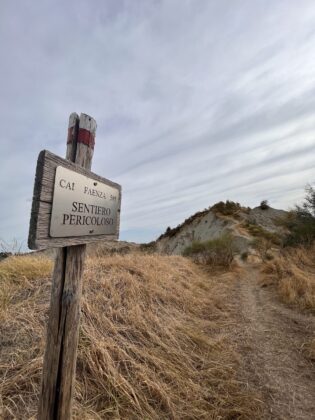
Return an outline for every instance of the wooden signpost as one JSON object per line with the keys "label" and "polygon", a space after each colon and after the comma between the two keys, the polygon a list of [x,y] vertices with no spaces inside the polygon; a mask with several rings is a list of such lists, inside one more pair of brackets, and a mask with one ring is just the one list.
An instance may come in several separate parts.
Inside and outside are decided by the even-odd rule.
{"label": "wooden signpost", "polygon": [[42,381],[38,415],[38,420],[67,420],[71,418],[71,406],[74,383],[78,340],[83,268],[87,243],[102,240],[118,239],[121,196],[121,189],[119,185],[90,172],[95,141],[96,123],[94,119],[85,114],[78,115],[74,112],[69,119],[66,159],[61,158],[47,151],[41,151],[37,163],[28,244],[31,249],[58,248],[53,274],[46,347],[44,358]]}

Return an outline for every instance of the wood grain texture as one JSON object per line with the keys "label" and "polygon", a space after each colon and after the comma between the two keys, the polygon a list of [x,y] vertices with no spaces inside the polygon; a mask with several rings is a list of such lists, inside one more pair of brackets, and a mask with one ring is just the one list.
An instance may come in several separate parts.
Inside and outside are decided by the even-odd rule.
{"label": "wood grain texture", "polygon": [[[46,150],[41,151],[38,158],[35,179],[28,244],[30,249],[44,249],[50,247],[59,247],[68,246],[107,240],[117,240],[119,235],[121,197],[121,186],[113,182],[90,171],[93,149],[82,143],[74,144],[68,138],[67,157],[75,156],[76,162],[81,161],[88,166],[88,169],[84,168],[77,164],[64,159]],[[77,237],[73,237],[53,238],[49,235],[55,176],[57,166],[61,166],[113,187],[119,190],[119,204],[118,208],[116,233],[113,235],[93,235]],[[75,154],[72,150],[75,149]]]}
{"label": "wood grain texture", "polygon": [[53,276],[49,317],[47,329],[47,337],[43,368],[42,385],[38,417],[39,420],[52,420],[54,419],[67,420],[71,418],[71,410],[77,350],[80,314],[80,302],[82,291],[82,275],[86,249],[86,244],[58,249],[54,269]]}
{"label": "wood grain texture", "polygon": [[[71,412],[76,363],[80,316],[80,303],[82,291],[82,278],[86,249],[86,244],[60,248],[57,253],[53,275],[50,308],[47,330],[47,339],[44,359],[41,391],[39,405],[38,420],[71,420]],[[52,197],[51,186],[48,173],[56,163],[56,159],[48,159],[49,164],[43,164],[39,170],[43,180],[42,185],[42,191],[38,191],[39,197]],[[82,155],[83,151],[78,152],[77,145],[75,139],[67,143],[67,157],[75,156],[77,165],[83,164],[90,169],[93,150],[87,153],[88,158]],[[51,202],[40,201],[41,211],[45,209],[48,220],[51,207]],[[74,117],[72,113],[70,120]]]}
{"label": "wood grain texture", "polygon": [[[68,130],[67,147],[66,155],[66,159],[73,162],[75,161],[77,139],[79,127],[79,117],[77,113],[72,113],[69,118]],[[71,147],[69,147],[69,144],[71,144]]]}

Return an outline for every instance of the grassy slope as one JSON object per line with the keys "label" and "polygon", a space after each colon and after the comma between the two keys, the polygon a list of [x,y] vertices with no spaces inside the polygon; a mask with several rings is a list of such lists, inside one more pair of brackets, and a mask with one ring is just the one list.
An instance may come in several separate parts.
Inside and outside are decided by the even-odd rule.
{"label": "grassy slope", "polygon": [[[88,258],[85,275],[74,409],[74,418],[87,419],[109,418],[114,419],[169,419],[254,418],[259,408],[256,399],[237,379],[238,358],[224,333],[224,326],[230,323],[225,306],[225,287],[207,276],[189,261],[181,257],[166,257],[151,255],[132,255]],[[0,264],[0,417],[21,419],[35,418],[37,405],[44,344],[44,329],[49,301],[51,261],[47,257],[9,257]]]}

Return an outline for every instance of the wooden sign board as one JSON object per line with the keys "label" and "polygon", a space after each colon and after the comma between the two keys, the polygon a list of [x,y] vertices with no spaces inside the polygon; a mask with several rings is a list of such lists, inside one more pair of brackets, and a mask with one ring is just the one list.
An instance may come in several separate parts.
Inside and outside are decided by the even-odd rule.
{"label": "wooden sign board", "polygon": [[119,231],[121,196],[121,186],[97,175],[67,160],[61,158],[46,150],[39,153],[37,164],[32,207],[28,245],[30,249],[43,249],[51,247],[62,247],[88,243],[104,240],[118,240]]}

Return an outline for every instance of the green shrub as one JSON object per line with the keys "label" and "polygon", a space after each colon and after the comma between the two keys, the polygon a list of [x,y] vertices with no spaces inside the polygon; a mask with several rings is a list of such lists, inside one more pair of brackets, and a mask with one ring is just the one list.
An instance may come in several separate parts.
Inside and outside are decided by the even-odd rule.
{"label": "green shrub", "polygon": [[152,241],[148,243],[144,243],[140,244],[140,251],[141,251],[145,253],[155,253],[157,249],[156,242],[157,241]]}
{"label": "green shrub", "polygon": [[206,251],[206,242],[204,242],[194,241],[190,246],[186,247],[183,253],[184,256],[190,256],[201,253],[205,251]]}
{"label": "green shrub", "polygon": [[284,246],[311,246],[314,241],[315,237],[315,218],[301,218],[297,213],[294,218],[291,218],[286,221],[286,225],[290,232],[286,237],[284,242]]}
{"label": "green shrub", "polygon": [[282,225],[286,227],[289,231],[289,233],[286,237],[284,242],[284,246],[310,246],[314,243],[315,237],[315,191],[313,187],[307,185],[306,189],[306,195],[304,201],[301,206],[297,205],[285,218],[281,220]]}
{"label": "green shrub", "polygon": [[260,209],[265,210],[269,209],[270,207],[268,203],[268,200],[262,200],[260,204]]}
{"label": "green shrub", "polygon": [[227,233],[216,239],[211,240],[204,242],[194,242],[184,250],[183,255],[186,256],[192,257],[195,262],[201,263],[207,265],[214,266],[218,266],[229,267],[233,261],[234,249],[232,237]]}

